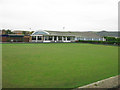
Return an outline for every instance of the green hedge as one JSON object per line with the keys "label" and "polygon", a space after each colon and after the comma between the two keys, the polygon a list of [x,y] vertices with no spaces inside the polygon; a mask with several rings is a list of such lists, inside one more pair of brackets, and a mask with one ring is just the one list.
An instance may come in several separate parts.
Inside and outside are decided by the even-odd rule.
{"label": "green hedge", "polygon": [[116,41],[120,42],[120,38],[110,37],[103,37],[107,40],[105,41]]}
{"label": "green hedge", "polygon": [[107,40],[105,41],[89,41],[79,40],[76,42],[89,43],[102,44],[113,44],[120,45],[120,38],[110,37],[103,37]]}
{"label": "green hedge", "polygon": [[115,44],[119,45],[120,43],[120,41],[89,41],[79,40],[76,42],[88,43],[101,44]]}

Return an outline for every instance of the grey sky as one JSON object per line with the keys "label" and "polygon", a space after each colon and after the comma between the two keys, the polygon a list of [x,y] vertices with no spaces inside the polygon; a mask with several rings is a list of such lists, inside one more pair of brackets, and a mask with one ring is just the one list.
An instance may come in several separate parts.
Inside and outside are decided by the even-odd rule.
{"label": "grey sky", "polygon": [[120,0],[0,0],[0,29],[19,29],[24,30],[22,29],[29,30],[30,27],[33,30],[45,29],[46,30],[63,30],[64,25],[65,27],[64,31],[65,30],[79,31],[90,31],[109,30],[118,30],[118,1]]}

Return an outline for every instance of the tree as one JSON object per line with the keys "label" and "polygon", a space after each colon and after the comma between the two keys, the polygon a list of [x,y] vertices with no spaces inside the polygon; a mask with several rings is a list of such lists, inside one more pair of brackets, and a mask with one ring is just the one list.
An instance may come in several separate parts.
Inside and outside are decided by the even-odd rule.
{"label": "tree", "polygon": [[35,31],[31,31],[30,34],[31,34]]}
{"label": "tree", "polygon": [[13,34],[13,32],[12,31],[8,29],[7,31],[6,29],[6,34]]}
{"label": "tree", "polygon": [[116,41],[116,38],[114,37],[103,37],[107,40],[105,41]]}
{"label": "tree", "polygon": [[26,35],[26,31],[22,31],[22,34]]}
{"label": "tree", "polygon": [[29,31],[22,31],[22,34],[27,35],[31,34],[30,33]]}
{"label": "tree", "polygon": [[120,38],[117,38],[117,41],[120,42]]}
{"label": "tree", "polygon": [[6,29],[2,29],[2,32],[4,32],[4,34],[13,34],[13,33],[10,29],[4,30]]}

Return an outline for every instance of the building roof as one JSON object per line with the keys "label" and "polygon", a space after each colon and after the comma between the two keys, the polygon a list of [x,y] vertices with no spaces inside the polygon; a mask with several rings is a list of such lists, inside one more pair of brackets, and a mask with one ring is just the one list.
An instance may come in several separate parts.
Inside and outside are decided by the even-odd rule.
{"label": "building roof", "polygon": [[108,31],[110,32],[106,31],[100,31],[102,32],[97,32],[97,35],[99,35],[103,37],[107,36],[110,37],[119,37],[120,33],[120,32],[114,31],[115,32],[110,31],[112,32]]}
{"label": "building roof", "polygon": [[77,32],[69,31],[51,31],[46,30],[42,31],[37,31],[32,34],[33,35],[50,35],[63,36],[73,36],[80,37],[93,38],[100,38],[102,37],[98,35],[94,32],[79,32],[75,31]]}
{"label": "building roof", "polygon": [[59,31],[46,31],[52,35],[54,34],[55,35],[68,36],[74,36],[79,37],[83,37],[94,38],[92,37],[96,38],[100,38],[100,36],[99,35],[95,35],[97,34],[93,32],[73,32],[67,31],[69,32],[65,32],[61,31],[63,32]]}

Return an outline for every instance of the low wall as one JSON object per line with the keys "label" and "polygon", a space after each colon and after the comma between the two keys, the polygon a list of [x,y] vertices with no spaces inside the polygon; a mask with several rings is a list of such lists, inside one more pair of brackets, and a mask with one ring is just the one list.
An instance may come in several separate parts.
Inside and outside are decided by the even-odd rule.
{"label": "low wall", "polygon": [[100,89],[105,88],[103,89],[107,88],[105,89],[116,88],[120,86],[119,80],[120,82],[120,75],[116,75],[118,76],[115,76],[102,80],[95,82],[94,83],[83,86],[76,88],[75,90],[79,89],[83,89],[88,88],[86,89],[94,88],[92,89],[98,88],[102,88]]}

